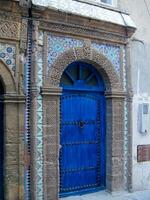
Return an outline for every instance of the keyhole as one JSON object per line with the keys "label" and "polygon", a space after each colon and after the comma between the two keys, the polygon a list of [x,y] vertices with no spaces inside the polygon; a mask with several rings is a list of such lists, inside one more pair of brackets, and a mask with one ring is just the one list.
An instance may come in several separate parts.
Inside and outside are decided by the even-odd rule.
{"label": "keyhole", "polygon": [[80,128],[83,128],[84,127],[84,123],[85,122],[81,121],[79,123]]}

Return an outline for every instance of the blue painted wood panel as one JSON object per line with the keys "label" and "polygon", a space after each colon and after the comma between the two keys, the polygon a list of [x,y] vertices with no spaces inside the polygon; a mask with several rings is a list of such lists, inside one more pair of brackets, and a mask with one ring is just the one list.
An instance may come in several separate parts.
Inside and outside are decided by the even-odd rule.
{"label": "blue painted wood panel", "polygon": [[[75,191],[77,190],[98,187],[105,183],[102,176],[105,176],[105,168],[101,169],[102,161],[100,154],[105,157],[104,153],[101,152],[102,147],[104,152],[104,146],[101,146],[100,140],[104,138],[101,135],[101,127],[100,120],[102,113],[100,113],[100,107],[102,104],[103,97],[99,95],[89,94],[78,94],[64,94],[61,99],[61,112],[63,116],[61,123],[61,144],[62,146],[60,154],[61,177],[61,192]],[[103,160],[103,168],[105,166]],[[105,145],[104,143],[101,145]]]}
{"label": "blue painted wood panel", "polygon": [[74,62],[68,66],[63,75],[62,74],[61,84],[60,84],[63,88],[63,94],[61,98],[61,105],[60,109],[61,117],[61,122],[60,141],[61,145],[60,156],[60,191],[61,195],[65,194],[69,194],[73,192],[82,192],[97,188],[105,188],[105,120],[105,101],[104,92],[105,88],[104,85],[103,80],[96,70],[91,67],[93,66],[84,62]]}

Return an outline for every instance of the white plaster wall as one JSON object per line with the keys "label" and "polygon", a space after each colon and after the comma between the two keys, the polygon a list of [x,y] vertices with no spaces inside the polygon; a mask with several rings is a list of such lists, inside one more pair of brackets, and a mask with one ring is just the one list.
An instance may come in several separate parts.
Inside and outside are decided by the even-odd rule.
{"label": "white plaster wall", "polygon": [[[148,133],[144,134],[139,132],[139,130],[138,126],[140,122],[139,123],[138,116],[138,107],[139,103],[141,103],[145,102],[150,104],[150,97],[148,97],[144,98],[143,95],[134,95],[133,102],[133,190],[146,190],[150,189],[150,162],[146,162],[138,163],[137,160],[137,145],[150,144],[150,125],[149,128]],[[150,120],[150,117],[149,118]]]}
{"label": "white plaster wall", "polygon": [[[131,42],[131,60],[132,82],[134,95],[133,100],[133,148],[133,190],[150,190],[150,161],[146,162],[138,163],[137,160],[137,145],[143,145],[150,144],[150,129],[147,134],[143,134],[139,133],[137,126],[138,122],[138,104],[144,101],[150,102],[149,97],[150,99],[150,24],[150,0],[118,0],[118,3],[121,9],[129,12],[137,27],[137,31],[132,38]],[[147,100],[142,100],[146,93],[147,97]],[[150,125],[150,118],[149,123]]]}

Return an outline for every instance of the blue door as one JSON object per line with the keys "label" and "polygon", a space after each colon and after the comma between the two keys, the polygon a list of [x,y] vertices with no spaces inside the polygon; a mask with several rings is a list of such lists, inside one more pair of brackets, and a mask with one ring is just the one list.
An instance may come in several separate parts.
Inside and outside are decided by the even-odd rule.
{"label": "blue door", "polygon": [[94,69],[92,65],[82,62],[75,62],[69,65],[62,76],[61,85],[64,89],[63,94],[61,98],[61,124],[60,141],[61,145],[60,156],[60,192],[65,195],[69,194],[73,192],[86,192],[92,189],[99,189],[105,187],[105,107],[104,86],[103,81],[98,72]]}
{"label": "blue door", "polygon": [[3,200],[4,198],[3,183],[3,162],[4,158],[3,147],[3,134],[4,136],[3,132],[4,134],[3,123],[3,115],[4,117],[3,113],[3,109],[4,111],[3,106],[3,88],[1,82],[0,83],[0,200]]}

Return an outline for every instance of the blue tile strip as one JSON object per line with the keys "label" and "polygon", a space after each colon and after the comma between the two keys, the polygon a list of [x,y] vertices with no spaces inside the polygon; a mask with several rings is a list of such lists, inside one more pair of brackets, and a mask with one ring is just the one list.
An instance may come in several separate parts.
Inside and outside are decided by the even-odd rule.
{"label": "blue tile strip", "polygon": [[[42,101],[42,97],[40,94],[37,99],[37,130],[36,147],[36,200],[42,200],[43,198],[43,112]],[[43,46],[43,32],[39,32],[39,42],[40,48],[39,46],[40,52],[38,52],[37,69],[37,85],[40,92],[40,87],[42,86],[43,82],[43,63],[42,50],[41,43]]]}

